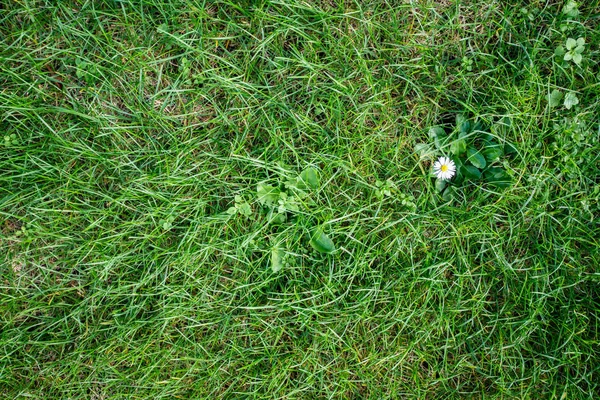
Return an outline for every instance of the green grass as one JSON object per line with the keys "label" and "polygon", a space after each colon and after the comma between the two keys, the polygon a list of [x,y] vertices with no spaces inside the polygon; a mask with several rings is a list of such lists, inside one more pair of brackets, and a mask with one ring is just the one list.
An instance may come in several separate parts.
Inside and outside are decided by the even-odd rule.
{"label": "green grass", "polygon": [[[9,143],[0,142],[0,389],[2,398],[158,399],[163,398],[594,398],[600,396],[600,259],[599,255],[600,145],[600,4],[595,0],[580,3],[578,17],[562,14],[562,2],[335,0],[159,1],[65,1],[21,0],[0,3],[0,126]],[[465,183],[463,200],[448,204],[439,197],[426,165],[413,154],[414,144],[428,141],[428,127],[452,123],[458,112],[491,123],[507,115],[513,123],[501,139],[513,143],[518,152],[505,166],[514,183],[502,191],[481,181]],[[285,224],[273,224],[256,199],[256,184],[293,179],[309,165],[319,170],[320,186]],[[553,53],[569,37],[586,39],[583,65],[563,64]],[[308,232],[319,223],[338,249],[331,255],[311,251]],[[549,107],[546,97],[554,89],[576,93],[580,103],[572,108]],[[226,213],[238,194],[254,209],[251,218]],[[273,245],[283,250],[290,264],[274,274],[269,265]],[[376,181],[391,179],[398,191],[380,200],[375,194]],[[401,194],[415,196],[415,209],[402,206]],[[531,21],[521,7],[534,13]]]}

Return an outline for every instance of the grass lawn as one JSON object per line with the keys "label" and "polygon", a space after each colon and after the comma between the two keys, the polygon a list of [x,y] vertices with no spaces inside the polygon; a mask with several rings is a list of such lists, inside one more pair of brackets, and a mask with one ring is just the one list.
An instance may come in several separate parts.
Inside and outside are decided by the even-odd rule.
{"label": "grass lawn", "polygon": [[[0,2],[0,395],[8,399],[143,399],[262,398],[266,399],[525,398],[587,399],[600,396],[600,1],[400,0],[190,0],[89,1],[7,0]],[[451,181],[436,179],[432,167],[440,155],[450,157],[458,170]]]}

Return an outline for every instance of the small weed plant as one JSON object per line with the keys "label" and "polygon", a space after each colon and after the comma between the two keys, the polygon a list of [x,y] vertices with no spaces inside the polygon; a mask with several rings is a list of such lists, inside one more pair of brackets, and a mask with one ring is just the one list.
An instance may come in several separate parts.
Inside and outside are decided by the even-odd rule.
{"label": "small weed plant", "polygon": [[415,152],[421,161],[431,162],[442,156],[448,156],[456,166],[456,171],[452,179],[442,179],[438,177],[435,182],[435,186],[445,200],[456,200],[465,199],[462,192],[467,186],[481,182],[497,188],[505,188],[511,185],[512,179],[507,170],[509,157],[517,152],[513,146],[504,140],[506,131],[510,128],[511,122],[509,118],[503,118],[488,128],[484,122],[476,119],[470,120],[462,114],[457,114],[455,126],[451,129],[446,129],[441,126],[435,126],[429,129],[428,133],[431,143],[420,143],[415,146]]}
{"label": "small weed plant", "polygon": [[[255,212],[262,213],[266,224],[272,226],[274,230],[279,231],[278,227],[283,227],[282,232],[298,232],[298,230],[285,229],[286,226],[298,226],[304,223],[305,219],[314,220],[311,214],[311,207],[317,205],[311,195],[320,188],[320,179],[318,171],[312,167],[307,167],[298,176],[291,178],[283,178],[276,181],[264,181],[257,184],[254,199],[258,206]],[[335,246],[332,240],[324,231],[323,226],[310,226],[305,229],[305,235],[310,245],[316,252],[327,254],[335,252]],[[279,272],[290,260],[290,250],[283,247],[282,243],[296,243],[300,241],[290,237],[283,238],[277,235],[277,239],[272,241],[270,256],[270,264],[273,272]],[[237,214],[249,218],[254,214],[250,202],[245,200],[244,196],[235,195],[235,205],[228,209],[227,213],[233,216]],[[303,214],[308,218],[302,218]]]}

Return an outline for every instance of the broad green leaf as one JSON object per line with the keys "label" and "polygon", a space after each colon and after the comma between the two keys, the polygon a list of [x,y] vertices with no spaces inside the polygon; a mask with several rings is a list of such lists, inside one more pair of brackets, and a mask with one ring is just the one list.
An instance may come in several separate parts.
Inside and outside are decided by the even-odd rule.
{"label": "broad green leaf", "polygon": [[276,204],[279,198],[280,194],[280,190],[269,184],[259,183],[257,186],[257,199],[261,205],[268,205],[270,206]]}
{"label": "broad green leaf", "polygon": [[297,201],[295,197],[294,196],[290,196],[280,200],[280,205],[282,205],[285,211],[286,210],[292,212],[298,212],[299,210],[299,206]]}
{"label": "broad green leaf", "polygon": [[484,130],[484,122],[480,120],[473,124],[472,130],[475,131],[480,131]]}
{"label": "broad green leaf", "polygon": [[456,168],[456,175],[452,178],[452,182],[457,185],[459,185],[463,182],[465,177],[463,173],[462,172],[462,166],[464,165],[461,159],[457,157],[453,158],[453,160],[455,162]]}
{"label": "broad green leaf", "polygon": [[237,208],[235,207],[229,207],[227,211],[226,210],[227,214],[233,215],[237,213]]}
{"label": "broad green leaf", "polygon": [[283,268],[283,260],[285,253],[283,250],[277,247],[273,247],[271,251],[271,268],[273,273],[275,273],[279,271]]}
{"label": "broad green leaf", "polygon": [[278,207],[277,212],[280,214],[285,214],[287,210],[286,209],[284,204],[282,203],[280,203]]}
{"label": "broad green leaf", "polygon": [[482,152],[481,152],[488,163],[492,163],[500,159],[504,154],[503,150],[503,146],[502,146],[498,144],[493,144],[489,146],[486,146]]}
{"label": "broad green leaf", "polygon": [[445,131],[442,127],[436,126],[430,128],[428,133],[430,138],[434,138],[437,136],[445,137],[446,135]]}
{"label": "broad green leaf", "polygon": [[426,153],[429,148],[429,145],[424,143],[417,143],[414,147],[414,153],[420,156],[420,158],[423,153]]}
{"label": "broad green leaf", "polygon": [[561,102],[563,95],[559,90],[555,89],[553,89],[551,93],[547,96],[548,103],[551,108],[554,107],[559,106]]}
{"label": "broad green leaf", "polygon": [[285,181],[284,185],[289,192],[295,194],[297,198],[302,199],[306,198],[309,194],[305,191],[309,188],[304,182],[300,176],[297,176],[296,179],[290,180]]}
{"label": "broad green leaf", "polygon": [[578,6],[575,0],[570,0],[566,2],[566,3],[563,7],[562,12],[568,16],[573,18],[578,16],[579,14]]}
{"label": "broad green leaf", "polygon": [[516,148],[512,145],[508,143],[505,143],[504,148],[504,154],[509,155],[517,153],[517,152]]}
{"label": "broad green leaf", "polygon": [[511,178],[503,169],[499,168],[490,168],[484,172],[484,177],[487,182],[492,185],[501,188],[505,188],[511,186]]}
{"label": "broad green leaf", "polygon": [[461,169],[462,173],[468,178],[477,180],[481,178],[481,174],[480,170],[473,166],[469,165],[464,165]]}
{"label": "broad green leaf", "polygon": [[333,242],[330,237],[323,232],[322,228],[318,228],[313,231],[310,241],[311,246],[316,250],[321,253],[331,253],[335,251],[335,246]]}
{"label": "broad green leaf", "polygon": [[421,143],[417,143],[414,148],[414,152],[418,155],[420,160],[433,160],[435,157],[435,151],[429,144]]}
{"label": "broad green leaf", "polygon": [[303,171],[301,172],[300,177],[305,184],[309,187],[313,189],[318,189],[319,187],[319,176],[318,172],[315,168],[309,167]]}
{"label": "broad green leaf", "polygon": [[578,47],[581,47],[585,45],[585,38],[581,37],[579,38],[578,38],[576,42]]}
{"label": "broad green leaf", "polygon": [[452,180],[453,183],[457,185],[458,185],[462,184],[465,178],[465,176],[462,172],[462,168],[458,168],[456,172],[456,174]]}
{"label": "broad green leaf", "polygon": [[578,65],[582,62],[582,55],[578,53],[574,53],[576,54],[573,54],[573,62]]}
{"label": "broad green leaf", "polygon": [[576,95],[576,94],[572,92],[568,92],[565,96],[564,101],[564,106],[568,109],[569,109],[573,106],[579,104],[579,100]]}
{"label": "broad green leaf", "polygon": [[429,129],[429,135],[434,141],[436,148],[441,149],[444,145],[447,138],[447,135],[443,128],[439,127],[436,126]]}
{"label": "broad green leaf", "polygon": [[496,167],[489,167],[484,173],[486,179],[495,177],[499,177],[503,176],[505,172],[504,171],[502,168]]}
{"label": "broad green leaf", "polygon": [[461,133],[466,135],[472,131],[472,123],[468,120],[465,119],[458,127],[460,132]]}
{"label": "broad green leaf", "polygon": [[248,217],[248,216],[252,215],[252,210],[250,205],[246,202],[241,202],[243,203],[239,203],[237,206],[238,211],[243,215]]}
{"label": "broad green leaf", "polygon": [[484,157],[479,151],[472,147],[469,147],[467,150],[468,161],[476,167],[480,169],[484,169],[487,164],[486,161]]}
{"label": "broad green leaf", "polygon": [[[495,135],[491,133],[483,131],[479,131],[477,136],[482,140],[487,143],[488,143],[492,142],[495,138]],[[493,131],[498,128],[498,125],[496,124],[493,126],[492,127],[492,131]],[[495,125],[496,128],[494,128]]]}
{"label": "broad green leaf", "polygon": [[455,164],[457,168],[458,168],[463,165],[463,160],[462,162],[461,158],[455,157],[453,159],[452,157],[452,162],[453,160]]}
{"label": "broad green leaf", "polygon": [[279,213],[275,213],[275,214],[273,217],[272,222],[275,224],[282,224],[286,222],[287,218],[285,214]]}
{"label": "broad green leaf", "polygon": [[567,50],[571,50],[575,48],[577,45],[576,39],[568,38],[566,42],[566,46]]}
{"label": "broad green leaf", "polygon": [[446,187],[447,185],[447,181],[442,179],[437,178],[435,184],[436,190],[441,193]]}
{"label": "broad green leaf", "polygon": [[462,154],[466,151],[467,145],[464,139],[461,139],[453,141],[450,147],[450,151],[456,156],[458,156]]}
{"label": "broad green leaf", "polygon": [[445,201],[450,201],[454,199],[455,189],[455,188],[451,186],[447,188],[446,189],[442,194],[442,199]]}

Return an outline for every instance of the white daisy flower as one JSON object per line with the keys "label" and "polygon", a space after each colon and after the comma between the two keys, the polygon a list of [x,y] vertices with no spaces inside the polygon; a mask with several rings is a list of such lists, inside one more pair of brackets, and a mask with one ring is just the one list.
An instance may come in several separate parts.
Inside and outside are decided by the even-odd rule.
{"label": "white daisy flower", "polygon": [[434,172],[438,179],[449,180],[455,175],[456,170],[456,166],[454,162],[450,159],[446,157],[440,157],[434,164]]}

